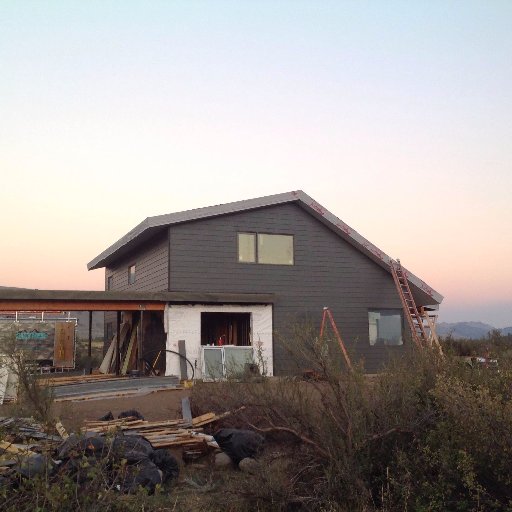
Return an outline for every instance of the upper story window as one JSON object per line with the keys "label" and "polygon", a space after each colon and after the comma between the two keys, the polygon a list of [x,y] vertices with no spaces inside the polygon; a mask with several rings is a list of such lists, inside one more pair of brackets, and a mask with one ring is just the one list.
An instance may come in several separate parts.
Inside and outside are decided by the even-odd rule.
{"label": "upper story window", "polygon": [[370,345],[403,345],[402,328],[402,314],[400,309],[385,309],[379,310],[375,309],[368,312],[369,324],[369,335]]}
{"label": "upper story window", "polygon": [[282,235],[258,233],[238,233],[238,261],[244,263],[276,264],[283,265],[294,265],[294,240],[292,235]]}
{"label": "upper story window", "polygon": [[108,276],[107,281],[107,290],[112,290],[113,288],[113,276]]}
{"label": "upper story window", "polygon": [[133,284],[135,283],[136,273],[136,268],[135,264],[128,266],[128,284]]}
{"label": "upper story window", "polygon": [[244,263],[256,263],[256,234],[252,233],[238,233],[238,261]]}

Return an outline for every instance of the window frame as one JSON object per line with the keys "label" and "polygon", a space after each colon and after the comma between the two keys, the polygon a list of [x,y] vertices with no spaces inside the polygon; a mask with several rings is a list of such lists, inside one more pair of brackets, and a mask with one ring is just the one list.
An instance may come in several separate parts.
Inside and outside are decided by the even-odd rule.
{"label": "window frame", "polygon": [[[403,309],[399,307],[395,308],[385,308],[373,307],[367,309],[368,331],[368,338],[370,347],[385,347],[389,348],[396,347],[403,347],[405,344],[405,333],[404,314]],[[400,335],[401,343],[395,344],[390,344],[385,342],[381,343],[378,342],[378,337],[373,344],[371,343],[370,330],[370,316],[369,316],[371,312],[379,313],[384,312],[394,312],[400,316]]]}
{"label": "window frame", "polygon": [[[135,263],[128,265],[128,285],[132,285],[135,284],[136,280],[136,263]],[[133,277],[132,279],[132,274],[131,269],[133,269]]]}
{"label": "window frame", "polygon": [[[247,232],[243,231],[245,232],[237,232],[237,261],[238,263],[254,265],[254,264],[258,264],[257,243],[257,238],[258,234],[255,232]],[[253,245],[254,255],[254,261],[241,261],[240,258],[240,240],[239,236],[241,235],[250,235],[254,237]]]}
{"label": "window frame", "polygon": [[[237,262],[243,264],[247,264],[270,265],[283,266],[290,267],[295,265],[295,235],[288,233],[255,232],[245,231],[237,232],[236,242],[237,246]],[[292,263],[282,263],[260,262],[259,251],[259,235],[273,236],[277,236],[290,237],[292,242]],[[254,246],[255,262],[248,262],[240,261],[239,254],[239,235],[254,235]]]}

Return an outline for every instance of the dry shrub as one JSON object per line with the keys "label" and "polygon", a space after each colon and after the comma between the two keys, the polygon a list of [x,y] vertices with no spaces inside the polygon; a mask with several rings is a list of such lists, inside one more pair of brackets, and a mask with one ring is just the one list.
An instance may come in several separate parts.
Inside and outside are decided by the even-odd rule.
{"label": "dry shrub", "polygon": [[53,393],[51,388],[47,386],[41,386],[38,382],[38,366],[36,362],[32,361],[27,353],[19,348],[16,343],[15,333],[14,332],[6,334],[0,339],[0,354],[3,354],[4,360],[10,372],[14,373],[17,377],[18,383],[18,392],[15,410],[16,416],[32,416],[47,426],[54,425],[54,419],[52,416],[52,408],[54,401]]}
{"label": "dry shrub", "polygon": [[[267,378],[260,382],[225,382],[199,385],[194,388],[192,402],[195,412],[234,410],[244,406],[236,415],[228,420],[230,425],[257,430],[267,436],[271,451],[277,445],[282,452],[280,467],[262,464],[259,476],[255,476],[237,491],[247,498],[247,510],[287,510],[292,509],[315,510],[512,510],[512,485],[509,469],[512,465],[512,408],[511,395],[512,373],[507,365],[498,371],[484,368],[470,368],[449,357],[442,359],[429,350],[407,354],[401,359],[392,361],[378,378],[368,379],[358,367],[352,373],[344,369],[336,343],[331,339],[318,340],[311,331],[300,327],[301,335],[287,344],[297,361],[306,361],[322,380],[309,382],[293,378]],[[272,482],[268,480],[276,468],[278,475]]]}

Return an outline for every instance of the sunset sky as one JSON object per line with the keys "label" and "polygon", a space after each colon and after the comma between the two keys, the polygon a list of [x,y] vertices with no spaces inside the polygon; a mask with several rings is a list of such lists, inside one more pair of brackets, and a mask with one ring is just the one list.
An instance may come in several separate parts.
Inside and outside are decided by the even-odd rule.
{"label": "sunset sky", "polygon": [[1,0],[0,11],[0,285],[48,289],[103,289],[103,270],[88,272],[85,264],[148,216],[299,189],[304,191],[445,296],[440,315],[443,321],[479,320],[501,327],[512,325],[512,4],[511,0],[453,1],[252,1],[70,1]]}

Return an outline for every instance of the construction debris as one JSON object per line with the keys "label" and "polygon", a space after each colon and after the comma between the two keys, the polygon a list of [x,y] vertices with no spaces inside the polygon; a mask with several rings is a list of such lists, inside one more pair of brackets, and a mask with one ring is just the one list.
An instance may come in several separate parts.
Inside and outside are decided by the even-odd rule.
{"label": "construction debris", "polygon": [[66,385],[95,382],[99,382],[107,380],[111,381],[116,380],[127,380],[129,377],[118,377],[114,374],[93,374],[91,375],[78,375],[57,377],[45,378],[38,378],[37,384],[43,386],[49,386],[54,387]]}
{"label": "construction debris", "polygon": [[213,413],[193,419],[192,422],[184,420],[169,420],[152,422],[139,419],[135,416],[119,418],[114,420],[106,421],[86,421],[82,431],[85,434],[90,432],[103,435],[116,431],[121,431],[126,435],[139,435],[150,441],[153,446],[157,448],[166,448],[180,446],[197,449],[201,449],[205,444],[212,443],[213,437],[202,433],[199,425],[203,425],[220,419]]}
{"label": "construction debris", "polygon": [[51,379],[45,379],[44,381],[53,388],[53,394],[56,402],[71,401],[79,401],[134,396],[141,396],[160,391],[182,389],[180,385],[177,377],[170,376],[166,377],[127,377],[115,378],[104,376],[93,376],[84,379],[85,375],[73,378],[66,378],[66,383],[61,383],[59,378]]}
{"label": "construction debris", "polygon": [[[55,479],[64,474],[71,476],[81,483],[86,482],[89,474],[83,470],[83,461],[87,460],[88,466],[98,464],[100,469],[105,472],[107,484],[123,493],[133,493],[141,486],[153,493],[157,485],[176,478],[179,472],[178,462],[169,450],[180,448],[184,462],[192,461],[214,450],[218,450],[219,446],[214,437],[203,432],[203,426],[214,422],[232,413],[219,414],[209,413],[193,418],[188,416],[187,405],[185,402],[185,418],[160,421],[147,421],[135,410],[123,412],[114,420],[111,413],[104,415],[106,419],[85,421],[81,430],[77,433],[68,434],[60,421],[55,424],[56,435],[47,433],[41,424],[26,418],[0,418],[0,473],[3,485],[18,485],[20,478],[30,478],[43,473]],[[224,429],[219,436],[225,441],[229,438],[231,445],[228,452],[230,458],[237,461],[257,453],[262,445],[262,437],[247,431],[229,431]]]}

